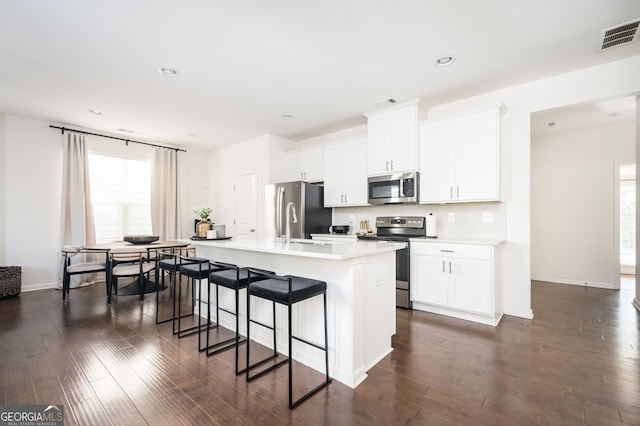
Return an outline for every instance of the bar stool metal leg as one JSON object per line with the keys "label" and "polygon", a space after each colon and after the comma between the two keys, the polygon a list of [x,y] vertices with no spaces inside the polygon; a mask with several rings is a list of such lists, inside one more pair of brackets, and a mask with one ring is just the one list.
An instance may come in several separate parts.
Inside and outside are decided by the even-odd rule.
{"label": "bar stool metal leg", "polygon": [[[246,362],[245,372],[247,383],[283,365],[288,362],[288,359],[284,359],[253,375],[250,375],[250,370],[278,357],[276,334],[276,321],[275,302],[272,301],[272,321],[273,326],[268,325],[255,320],[250,319],[250,296],[247,292],[247,334],[246,341],[247,339]],[[272,355],[253,364],[250,364],[250,323],[254,323],[260,325],[273,331],[273,350]]]}
{"label": "bar stool metal leg", "polygon": [[[198,333],[206,327],[210,326],[209,322],[203,325],[201,312],[199,312],[198,319],[198,324],[187,328],[182,328],[181,320],[186,317],[195,315],[195,311],[196,299],[200,304],[199,309],[202,309],[202,286],[200,285],[198,291],[198,300],[196,297],[195,283],[198,279],[201,285],[202,280],[207,278],[211,269],[209,260],[201,258],[191,258],[180,256],[181,265],[179,269],[179,276],[180,281],[176,287],[176,292],[178,293],[177,314],[174,313],[173,334],[181,338]],[[182,316],[182,277],[187,277],[188,283],[191,287],[191,311],[188,315]],[[199,341],[199,350],[201,350],[200,338]],[[174,296],[174,310],[175,308],[175,294]]]}

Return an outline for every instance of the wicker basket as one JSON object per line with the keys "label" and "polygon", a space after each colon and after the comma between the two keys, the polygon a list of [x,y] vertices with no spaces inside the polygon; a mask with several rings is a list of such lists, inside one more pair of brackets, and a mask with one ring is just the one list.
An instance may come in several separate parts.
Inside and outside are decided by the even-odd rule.
{"label": "wicker basket", "polygon": [[15,296],[19,294],[21,290],[21,266],[12,266],[4,267],[0,266],[0,299],[3,299]]}

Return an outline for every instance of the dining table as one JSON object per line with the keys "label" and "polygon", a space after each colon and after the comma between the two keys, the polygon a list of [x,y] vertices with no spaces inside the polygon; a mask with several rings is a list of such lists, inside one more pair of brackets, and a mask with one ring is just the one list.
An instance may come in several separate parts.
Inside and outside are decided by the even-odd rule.
{"label": "dining table", "polygon": [[[132,253],[146,252],[148,259],[152,260],[157,256],[153,256],[155,252],[168,250],[171,253],[175,253],[176,249],[184,248],[189,245],[189,242],[170,240],[145,243],[133,243],[125,241],[114,241],[106,243],[89,244],[82,246],[82,249],[91,250],[108,250],[109,252],[126,253],[130,251]],[[118,289],[117,295],[140,295],[142,289],[144,293],[152,293],[157,291],[157,283],[143,276],[142,283],[138,277],[131,283],[123,287]]]}

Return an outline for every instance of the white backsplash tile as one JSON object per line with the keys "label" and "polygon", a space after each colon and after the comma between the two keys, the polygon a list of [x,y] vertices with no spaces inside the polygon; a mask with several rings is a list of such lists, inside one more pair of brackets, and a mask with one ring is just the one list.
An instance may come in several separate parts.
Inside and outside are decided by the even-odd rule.
{"label": "white backsplash tile", "polygon": [[[428,205],[388,205],[380,206],[333,208],[333,225],[351,225],[351,234],[359,231],[359,224],[361,220],[368,220],[371,230],[376,233],[375,220],[377,216],[426,216],[432,213],[437,217],[438,237],[457,238],[502,239],[506,238],[506,204],[498,202],[479,203],[442,204]],[[493,222],[483,222],[483,214],[493,215]],[[455,222],[448,222],[449,213],[453,213],[455,217]],[[349,219],[352,214],[355,221],[350,224]]]}

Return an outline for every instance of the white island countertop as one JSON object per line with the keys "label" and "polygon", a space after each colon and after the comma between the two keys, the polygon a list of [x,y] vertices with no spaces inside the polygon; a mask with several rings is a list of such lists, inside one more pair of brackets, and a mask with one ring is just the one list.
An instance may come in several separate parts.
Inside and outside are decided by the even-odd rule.
{"label": "white island countertop", "polygon": [[287,244],[281,241],[265,240],[255,242],[249,241],[219,240],[179,240],[199,246],[222,247],[226,249],[258,252],[323,259],[344,260],[395,251],[406,247],[406,243],[400,242],[378,241],[316,241],[304,239],[293,239],[291,243]]}

